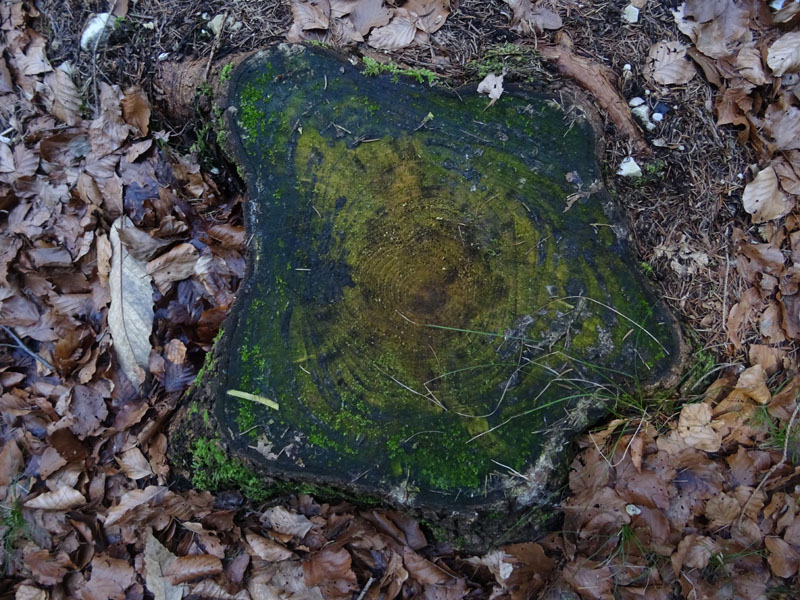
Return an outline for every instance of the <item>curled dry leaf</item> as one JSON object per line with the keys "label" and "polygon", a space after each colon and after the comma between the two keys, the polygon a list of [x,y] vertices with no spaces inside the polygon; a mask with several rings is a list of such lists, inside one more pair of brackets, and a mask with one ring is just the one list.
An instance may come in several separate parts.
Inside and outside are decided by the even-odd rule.
{"label": "curled dry leaf", "polygon": [[675,41],[667,42],[661,41],[653,45],[650,49],[645,70],[646,76],[663,85],[684,84],[689,82],[696,73],[695,65],[687,59],[686,54],[687,46]]}
{"label": "curled dry leaf", "polygon": [[800,70],[800,32],[794,31],[783,35],[770,46],[767,57],[767,63],[773,74],[777,77]]}
{"label": "curled dry leaf", "polygon": [[125,374],[135,386],[143,382],[151,348],[150,337],[154,318],[151,279],[143,264],[135,258],[124,247],[120,240],[119,230],[132,226],[130,220],[124,216],[116,220],[112,226],[110,236],[112,248],[112,266],[109,280],[111,299],[108,315],[108,325],[114,345],[114,351]]}
{"label": "curled dry leaf", "polygon": [[149,486],[142,490],[133,490],[124,494],[120,499],[119,503],[108,510],[105,520],[104,525],[108,527],[124,520],[130,512],[142,505],[148,503],[162,495],[168,490],[165,486]]}
{"label": "curled dry leaf", "polygon": [[47,492],[25,502],[23,506],[30,508],[48,510],[64,510],[71,509],[86,504],[84,496],[78,491],[71,487],[64,486],[53,492]]}
{"label": "curled dry leaf", "polygon": [[135,575],[133,567],[129,565],[127,560],[113,558],[105,554],[95,555],[91,563],[91,577],[81,591],[81,600],[125,600],[125,590],[135,582]]}
{"label": "curled dry leaf", "polygon": [[0,452],[0,486],[7,486],[18,475],[24,464],[24,459],[18,445],[13,439],[9,439],[3,446]]}
{"label": "curled dry leaf", "polygon": [[222,572],[222,565],[221,561],[218,557],[208,554],[179,557],[172,561],[164,574],[171,584],[175,585],[201,578],[216,575]]}
{"label": "curled dry leaf", "polygon": [[763,367],[757,364],[750,367],[741,373],[736,385],[736,389],[742,390],[755,401],[761,404],[766,404],[770,401],[771,395],[767,387],[766,382],[767,374]]}
{"label": "curled dry leaf", "polygon": [[69,75],[61,68],[59,68],[45,76],[45,83],[53,90],[53,102],[50,108],[51,114],[68,125],[72,126],[80,121],[80,112],[82,101],[77,88]]}
{"label": "curled dry leaf", "polygon": [[449,0],[409,0],[403,6],[415,19],[415,24],[418,29],[426,33],[431,34],[439,30],[444,24],[450,13],[449,6]]}
{"label": "curled dry leaf", "polygon": [[169,283],[189,278],[192,274],[199,257],[199,252],[191,243],[181,243],[146,264],[146,273],[152,276],[154,283],[163,294],[169,289]]}
{"label": "curled dry leaf", "polygon": [[142,479],[153,475],[150,465],[146,458],[139,448],[132,448],[121,454],[118,460],[123,471],[127,476],[134,480]]}
{"label": "curled dry leaf", "polygon": [[793,203],[779,188],[776,174],[771,165],[760,171],[752,181],[746,185],[742,199],[744,210],[752,215],[753,223],[762,223],[785,216],[793,207]]}
{"label": "curled dry leaf", "polygon": [[367,35],[372,28],[386,26],[392,18],[392,12],[387,8],[383,6],[383,0],[360,0],[354,7],[349,15],[349,19],[356,31],[363,36]]}

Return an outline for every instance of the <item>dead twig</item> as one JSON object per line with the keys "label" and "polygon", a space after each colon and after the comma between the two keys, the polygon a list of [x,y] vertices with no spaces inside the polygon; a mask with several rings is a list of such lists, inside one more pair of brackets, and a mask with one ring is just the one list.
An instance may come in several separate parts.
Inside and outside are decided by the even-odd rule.
{"label": "dead twig", "polygon": [[50,370],[55,372],[56,370],[54,366],[27,347],[24,343],[9,327],[3,325],[2,328],[16,343],[15,347],[19,348],[41,363]]}
{"label": "dead twig", "polygon": [[226,10],[223,15],[222,21],[211,48],[209,58],[204,72],[203,81],[207,81],[210,70],[213,62],[214,56],[219,46],[221,38],[221,35],[225,28],[227,22],[229,11]]}

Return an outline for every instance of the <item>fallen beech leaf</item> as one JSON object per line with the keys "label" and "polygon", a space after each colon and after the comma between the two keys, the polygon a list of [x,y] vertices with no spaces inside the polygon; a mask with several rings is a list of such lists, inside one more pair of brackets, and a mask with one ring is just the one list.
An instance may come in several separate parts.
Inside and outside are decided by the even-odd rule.
{"label": "fallen beech leaf", "polygon": [[328,0],[291,0],[291,8],[295,24],[302,30],[328,29],[330,22],[330,5]]}
{"label": "fallen beech leaf", "polygon": [[736,389],[745,391],[752,399],[761,404],[767,404],[772,397],[766,385],[766,379],[767,375],[764,369],[761,365],[754,365],[742,372],[736,384]]}
{"label": "fallen beech leaf", "polygon": [[702,569],[706,567],[712,555],[716,553],[718,549],[715,541],[711,538],[702,535],[690,534],[682,539],[679,543],[676,551],[671,558],[674,573],[678,575],[684,566],[692,569]]}
{"label": "fallen beech leaf", "polygon": [[70,404],[72,420],[70,430],[81,439],[97,434],[102,430],[104,421],[108,415],[108,410],[104,399],[100,393],[93,389],[79,384],[72,389],[72,399]]}
{"label": "fallen beech leaf", "polygon": [[545,30],[556,30],[562,27],[562,21],[560,16],[555,12],[545,7],[539,6],[533,6],[531,0],[503,0],[512,9],[513,13],[511,21],[511,30],[526,34],[541,34]]}
{"label": "fallen beech leaf", "polygon": [[144,558],[146,573],[144,578],[146,587],[154,596],[154,600],[179,600],[183,599],[184,585],[174,585],[166,578],[165,573],[176,557],[153,536],[152,532],[148,531],[147,539],[144,554]]}
{"label": "fallen beech leaf", "polygon": [[349,19],[356,31],[363,36],[367,35],[372,28],[384,26],[388,24],[392,17],[392,12],[387,8],[383,6],[383,0],[362,0],[355,5],[349,15]]}
{"label": "fallen beech leaf", "polygon": [[134,480],[142,479],[153,475],[150,465],[146,458],[139,448],[132,448],[121,454],[118,460],[123,471],[127,476]]}
{"label": "fallen beech leaf", "polygon": [[415,17],[415,26],[420,30],[429,34],[435,33],[443,26],[450,13],[449,6],[449,0],[408,0],[403,6],[404,9],[408,10],[412,17]]}
{"label": "fallen beech leaf", "polygon": [[109,280],[111,299],[108,316],[108,325],[112,338],[115,353],[125,374],[135,386],[143,382],[151,348],[150,337],[154,319],[151,280],[143,264],[137,260],[125,249],[120,241],[119,230],[130,226],[130,220],[125,215],[116,220],[112,226],[110,234],[112,249],[112,267]]}
{"label": "fallen beech leaf", "polygon": [[18,445],[13,439],[8,439],[0,451],[0,487],[9,485],[16,477],[24,465],[24,459]]}
{"label": "fallen beech leaf", "polygon": [[15,594],[14,600],[48,600],[49,597],[46,591],[30,585],[25,585],[23,584],[18,587]]}
{"label": "fallen beech leaf", "polygon": [[749,362],[754,365],[757,364],[762,366],[768,375],[774,375],[780,367],[786,352],[782,349],[773,347],[762,344],[751,344],[748,353]]}
{"label": "fallen beech leaf", "polygon": [[688,446],[709,452],[717,452],[721,446],[722,436],[709,425],[712,417],[711,407],[705,403],[696,403],[682,406],[677,430]]}
{"label": "fallen beech leaf", "polygon": [[303,538],[313,526],[310,520],[306,517],[302,515],[290,512],[285,508],[281,506],[278,506],[267,509],[262,516],[262,521],[271,529],[279,533]]}
{"label": "fallen beech leaf", "polygon": [[133,87],[126,91],[121,101],[122,112],[124,120],[126,123],[138,129],[141,136],[147,136],[149,129],[149,123],[151,111],[149,102],[143,91],[137,87]]}
{"label": "fallen beech leaf", "polygon": [[581,597],[593,600],[604,600],[613,597],[612,590],[614,586],[614,578],[609,566],[601,566],[593,561],[578,559],[574,562],[570,562],[564,567],[563,574],[564,578],[574,589],[580,592]]}
{"label": "fallen beech leaf", "polygon": [[486,94],[490,97],[490,102],[488,106],[492,106],[501,96],[504,90],[503,87],[503,76],[502,74],[498,76],[493,73],[489,73],[478,85],[477,92],[482,94]]}
{"label": "fallen beech leaf", "polygon": [[746,185],[742,199],[744,210],[752,215],[753,223],[762,223],[785,216],[793,208],[793,202],[780,191],[776,174],[773,168],[769,166],[759,171],[754,180]]}
{"label": "fallen beech leaf", "polygon": [[687,46],[678,42],[667,42],[661,41],[651,46],[645,69],[645,75],[663,85],[684,84],[689,82],[697,73],[693,63],[686,58]]}
{"label": "fallen beech leaf", "polygon": [[59,68],[45,76],[45,83],[53,90],[53,103],[49,110],[56,117],[68,125],[72,126],[76,124],[81,120],[80,115],[82,100],[76,86],[69,75],[61,68]]}
{"label": "fallen beech leaf", "polygon": [[724,493],[718,495],[713,497],[707,501],[705,509],[705,515],[709,520],[709,528],[716,529],[730,525],[739,515],[741,507],[736,499],[731,497]]}
{"label": "fallen beech leaf", "polygon": [[222,572],[222,564],[219,558],[209,554],[178,557],[172,561],[165,572],[165,576],[171,584],[176,585],[193,580],[218,574]]}
{"label": "fallen beech leaf", "polygon": [[730,310],[726,324],[728,336],[731,341],[737,349],[741,349],[740,330],[750,315],[753,309],[760,300],[758,289],[754,287],[749,287],[741,296],[736,304]]}
{"label": "fallen beech leaf", "polygon": [[81,591],[81,600],[125,600],[125,590],[135,582],[135,575],[133,567],[125,560],[113,558],[105,554],[95,555],[91,563],[91,577]]}
{"label": "fallen beech leaf", "polygon": [[138,507],[153,500],[167,491],[166,486],[149,486],[142,490],[133,490],[122,495],[118,504],[110,508],[107,513],[104,523],[106,527],[113,525],[121,521],[132,511]]}
{"label": "fallen beech leaf", "polygon": [[294,558],[295,554],[282,545],[278,543],[258,535],[251,532],[247,532],[245,537],[252,550],[255,555],[263,560],[270,562],[276,562]]}
{"label": "fallen beech leaf", "polygon": [[785,578],[791,578],[797,573],[800,566],[800,555],[790,545],[780,538],[775,536],[767,536],[764,541],[766,548],[769,552],[767,560],[774,575]]}
{"label": "fallen beech leaf", "polygon": [[61,551],[54,555],[46,550],[36,550],[24,552],[24,563],[30,570],[33,577],[36,582],[43,585],[55,585],[61,583],[69,568],[76,568],[65,552]]}
{"label": "fallen beech leaf", "polygon": [[432,562],[424,558],[406,546],[403,553],[403,560],[406,568],[411,576],[424,585],[443,585],[454,578]]}
{"label": "fallen beech leaf", "polygon": [[325,549],[313,554],[302,564],[305,581],[308,586],[319,586],[325,598],[350,598],[352,593],[358,590],[355,574],[351,568],[352,559],[348,551],[343,548],[338,550]]}
{"label": "fallen beech leaf", "polygon": [[686,0],[683,12],[685,16],[694,18],[698,23],[705,23],[719,16],[725,11],[730,0]]}
{"label": "fallen beech leaf", "polygon": [[388,50],[395,50],[409,46],[413,42],[417,31],[415,23],[415,19],[409,12],[402,8],[395,10],[394,16],[390,22],[385,26],[373,29],[369,36],[367,43],[371,46],[377,49]]}
{"label": "fallen beech leaf", "polygon": [[765,115],[765,129],[774,141],[774,146],[776,150],[800,150],[800,109],[782,102],[778,102],[769,105]]}
{"label": "fallen beech leaf", "polygon": [[148,261],[162,248],[170,244],[169,240],[154,237],[130,224],[118,230],[119,237],[128,252],[136,259],[140,261]]}
{"label": "fallen beech leaf", "polygon": [[753,47],[744,47],[739,52],[736,59],[736,66],[739,73],[746,79],[755,85],[766,85],[769,81],[764,70],[761,54],[757,48]]}
{"label": "fallen beech leaf", "polygon": [[199,258],[199,252],[192,244],[182,243],[147,263],[146,268],[147,274],[152,276],[155,284],[162,293],[168,292],[170,283],[191,277],[195,266]]}
{"label": "fallen beech leaf", "polygon": [[25,502],[23,506],[30,508],[48,510],[58,510],[62,511],[86,504],[86,500],[80,492],[71,487],[64,486],[53,492],[47,492]]}
{"label": "fallen beech leaf", "polygon": [[800,70],[800,32],[794,31],[785,34],[780,37],[770,46],[767,57],[767,63],[773,74],[777,77]]}

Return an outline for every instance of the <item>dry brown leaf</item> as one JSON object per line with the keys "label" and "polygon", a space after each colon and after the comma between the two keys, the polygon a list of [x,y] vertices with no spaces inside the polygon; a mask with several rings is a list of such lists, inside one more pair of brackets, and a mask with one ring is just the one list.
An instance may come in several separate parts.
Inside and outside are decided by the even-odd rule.
{"label": "dry brown leaf", "polygon": [[330,18],[331,8],[328,0],[291,0],[291,7],[295,25],[296,25],[302,30],[328,29],[330,22]]}
{"label": "dry brown leaf", "polygon": [[277,562],[294,558],[295,554],[282,545],[278,543],[248,531],[245,536],[247,541],[255,556],[269,562]]}
{"label": "dry brown leaf", "polygon": [[768,346],[763,344],[751,344],[748,351],[749,362],[754,365],[758,364],[762,366],[768,375],[774,375],[778,370],[782,364],[785,354],[785,350]]}
{"label": "dry brown leaf", "polygon": [[711,538],[702,535],[690,534],[682,539],[679,543],[675,553],[672,555],[671,560],[675,575],[679,575],[680,571],[685,567],[692,569],[702,569],[707,566],[712,555],[716,553],[718,549],[716,542]]}
{"label": "dry brown leaf", "polygon": [[373,29],[368,38],[367,43],[374,48],[385,50],[395,50],[409,46],[413,42],[417,31],[415,23],[415,18],[409,12],[401,8],[396,10],[392,19],[386,26]]}
{"label": "dry brown leaf", "polygon": [[449,0],[408,0],[403,6],[404,9],[408,10],[411,16],[415,18],[415,24],[418,29],[429,34],[434,33],[442,27],[450,13],[449,6]]}
{"label": "dry brown leaf", "polygon": [[774,536],[767,536],[764,541],[768,554],[767,560],[773,573],[778,577],[789,578],[793,577],[798,571],[800,567],[800,554],[781,538]]}
{"label": "dry brown leaf", "polygon": [[151,111],[149,102],[143,91],[137,87],[132,87],[126,91],[121,101],[122,113],[125,122],[139,130],[140,136],[147,136],[149,129],[149,123]]}
{"label": "dry brown leaf", "polygon": [[262,520],[269,528],[279,533],[297,537],[302,539],[308,532],[313,527],[313,523],[306,517],[302,515],[290,512],[285,508],[281,506],[277,506],[268,509],[263,513]]}
{"label": "dry brown leaf", "polygon": [[154,600],[182,600],[185,585],[174,585],[166,578],[165,573],[176,557],[153,536],[152,532],[148,531],[144,555],[145,571],[145,583],[147,588],[154,596]]}
{"label": "dry brown leaf", "polygon": [[125,590],[135,583],[135,575],[133,567],[126,560],[113,558],[105,554],[95,555],[91,563],[91,577],[81,590],[81,600],[125,600]]}
{"label": "dry brown leaf", "polygon": [[33,577],[36,582],[43,585],[55,585],[61,583],[69,568],[75,569],[75,565],[71,561],[66,553],[62,551],[52,555],[48,550],[38,550],[29,550],[24,553],[24,564],[30,570]]}
{"label": "dry brown leaf", "polygon": [[348,18],[356,32],[362,36],[366,36],[372,28],[386,26],[392,18],[392,12],[387,8],[383,6],[383,0],[359,0],[350,13]]}
{"label": "dry brown leaf", "polygon": [[771,165],[758,172],[754,180],[746,185],[742,200],[745,211],[752,215],[753,223],[762,223],[785,216],[795,204],[780,191],[776,174]]}
{"label": "dry brown leaf", "polygon": [[709,528],[716,529],[730,525],[739,515],[741,508],[737,500],[724,493],[720,494],[711,498],[706,504],[705,511],[705,515],[709,522]]}
{"label": "dry brown leaf", "polygon": [[663,85],[679,85],[687,83],[695,76],[696,70],[693,63],[686,58],[687,46],[678,42],[669,42],[661,41],[651,46],[645,70],[646,76]]}
{"label": "dry brown leaf", "polygon": [[131,448],[121,454],[118,460],[123,471],[127,476],[134,480],[142,479],[153,475],[150,465],[146,458],[139,448]]}
{"label": "dry brown leaf", "polygon": [[699,23],[705,23],[721,15],[727,8],[730,0],[686,0],[683,10],[683,14],[694,19]]}
{"label": "dry brown leaf", "polygon": [[45,76],[45,84],[49,86],[53,92],[53,101],[50,110],[51,114],[68,125],[72,126],[76,124],[81,120],[80,116],[80,112],[82,101],[77,88],[71,78],[70,75],[60,68]]}
{"label": "dry brown leaf", "polygon": [[753,47],[745,47],[740,50],[737,56],[736,65],[738,71],[740,75],[755,85],[765,85],[770,81],[767,77],[764,70],[761,54],[757,48]]}
{"label": "dry brown leaf", "polygon": [[781,101],[772,104],[768,107],[765,116],[765,130],[774,141],[774,150],[800,150],[800,109],[794,106],[788,105],[785,102]]}
{"label": "dry brown leaf", "polygon": [[165,572],[165,576],[172,585],[176,585],[197,579],[216,575],[222,572],[222,563],[218,557],[207,554],[178,557],[172,561]]}
{"label": "dry brown leaf", "polygon": [[681,411],[677,431],[688,446],[709,452],[717,452],[721,446],[722,436],[710,426],[712,415],[711,407],[705,403],[685,404]]}
{"label": "dry brown leaf", "polygon": [[58,511],[62,511],[70,509],[86,504],[86,500],[80,492],[71,487],[65,486],[55,491],[46,492],[25,502],[24,506],[29,508]]}
{"label": "dry brown leaf", "polygon": [[736,384],[736,389],[746,392],[752,399],[761,404],[767,404],[772,397],[766,385],[767,373],[761,365],[754,365],[742,372]]}
{"label": "dry brown leaf", "polygon": [[308,586],[318,586],[326,598],[350,598],[352,593],[358,590],[355,573],[351,569],[352,559],[349,552],[343,548],[338,550],[325,549],[313,554],[302,564],[305,581]]}
{"label": "dry brown leaf", "polygon": [[696,38],[695,45],[699,51],[711,58],[720,59],[730,56],[735,45],[743,40],[748,40],[750,35],[750,5],[745,2],[735,2],[731,0],[725,0],[727,4],[726,9],[716,17],[696,29]]}
{"label": "dry brown leaf", "polygon": [[772,300],[762,314],[759,321],[759,330],[764,340],[771,344],[781,343],[786,339],[781,324],[781,310],[778,302]]}
{"label": "dry brown leaf", "polygon": [[83,385],[77,385],[72,389],[71,411],[70,415],[71,419],[70,428],[80,439],[97,434],[103,429],[103,423],[108,415],[108,410],[104,399],[98,391]]}
{"label": "dry brown leaf", "polygon": [[531,0],[503,0],[512,9],[513,13],[511,21],[511,30],[526,34],[541,34],[545,30],[556,30],[562,27],[562,21],[560,16],[555,12],[545,7],[539,6],[534,6]]}
{"label": "dry brown leaf", "polygon": [[200,254],[193,245],[188,243],[181,243],[171,249],[167,252],[148,262],[146,266],[146,273],[152,277],[155,284],[162,293],[166,293],[169,289],[171,283],[191,277]]}
{"label": "dry brown leaf", "polygon": [[8,439],[0,451],[0,486],[7,486],[17,477],[24,464],[24,459],[22,453],[17,444],[13,439]]}
{"label": "dry brown leaf", "polygon": [[29,585],[23,584],[18,587],[13,600],[48,600],[48,595],[45,590]]}
{"label": "dry brown leaf", "polygon": [[104,523],[106,527],[119,523],[131,512],[140,506],[155,500],[164,494],[168,488],[164,486],[148,486],[142,490],[133,490],[122,495],[118,504],[110,508],[107,513]]}
{"label": "dry brown leaf", "polygon": [[612,590],[614,586],[614,578],[609,566],[602,566],[594,561],[577,559],[576,561],[568,563],[564,568],[563,573],[564,579],[571,585],[574,590],[579,591],[582,598],[593,600],[604,600],[613,597]]}
{"label": "dry brown leaf", "polygon": [[783,35],[772,44],[769,49],[767,59],[767,63],[772,71],[773,75],[777,77],[800,70],[800,32],[794,31]]}

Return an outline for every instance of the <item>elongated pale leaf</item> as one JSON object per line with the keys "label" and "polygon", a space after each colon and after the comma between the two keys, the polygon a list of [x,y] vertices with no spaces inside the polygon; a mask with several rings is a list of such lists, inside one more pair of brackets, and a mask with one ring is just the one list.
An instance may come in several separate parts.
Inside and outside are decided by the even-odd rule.
{"label": "elongated pale leaf", "polygon": [[144,555],[146,573],[145,584],[156,600],[182,600],[185,585],[173,585],[164,575],[176,557],[149,532],[147,538]]}
{"label": "elongated pale leaf", "polygon": [[53,492],[47,492],[25,502],[26,508],[35,508],[47,510],[64,510],[76,507],[86,503],[84,496],[72,487],[63,487]]}
{"label": "elongated pale leaf", "polygon": [[68,125],[72,126],[80,121],[81,98],[77,88],[68,73],[60,68],[50,73],[46,76],[45,81],[53,91],[54,97],[53,104],[49,112]]}
{"label": "elongated pale leaf", "polygon": [[151,347],[149,339],[154,318],[151,281],[143,263],[135,259],[120,241],[119,230],[131,226],[130,220],[124,216],[117,219],[112,226],[110,234],[112,249],[112,266],[109,278],[111,301],[108,316],[109,329],[113,340],[115,353],[126,376],[135,384],[144,382],[144,370],[147,366]]}
{"label": "elongated pale leaf", "polygon": [[367,43],[374,48],[386,50],[395,50],[406,47],[412,43],[416,34],[416,27],[414,23],[415,18],[411,16],[409,12],[402,9],[397,9],[392,20],[388,25],[373,29],[370,35]]}
{"label": "elongated pale leaf", "polygon": [[196,579],[210,576],[218,574],[222,572],[222,563],[218,557],[209,554],[184,556],[176,558],[170,565],[165,574],[169,581],[175,585]]}

